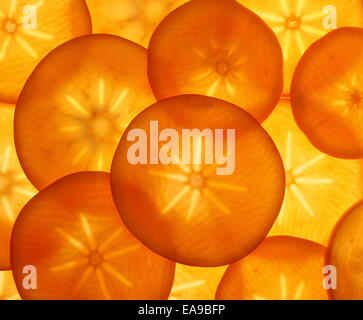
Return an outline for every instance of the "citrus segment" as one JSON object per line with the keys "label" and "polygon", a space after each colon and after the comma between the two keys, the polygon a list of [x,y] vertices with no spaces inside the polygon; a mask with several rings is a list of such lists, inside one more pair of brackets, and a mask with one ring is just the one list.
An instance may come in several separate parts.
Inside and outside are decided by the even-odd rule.
{"label": "citrus segment", "polygon": [[234,1],[206,0],[200,0],[189,2],[170,13],[159,25],[151,38],[148,54],[148,69],[150,82],[155,95],[158,99],[162,99],[182,94],[201,94],[222,99],[240,106],[254,116],[257,120],[262,121],[271,113],[281,94],[283,82],[282,52],[277,39],[270,28],[255,14]]}
{"label": "citrus segment", "polygon": [[13,276],[11,271],[0,271],[0,300],[20,300],[20,296],[19,295],[14,281]]}

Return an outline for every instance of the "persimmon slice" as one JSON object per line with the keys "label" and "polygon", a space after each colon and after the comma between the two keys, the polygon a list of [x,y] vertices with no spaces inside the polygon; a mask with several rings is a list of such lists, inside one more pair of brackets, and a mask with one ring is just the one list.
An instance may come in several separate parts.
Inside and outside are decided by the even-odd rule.
{"label": "persimmon slice", "polygon": [[12,228],[17,216],[24,205],[35,195],[37,191],[27,179],[17,159],[14,143],[13,127],[14,109],[13,105],[0,103],[0,270],[8,270],[11,268],[10,263],[10,241]]}
{"label": "persimmon slice", "polygon": [[[23,299],[168,299],[174,276],[175,264],[151,252],[130,234],[122,222],[113,203],[109,181],[109,174],[97,172],[76,173],[61,179],[42,191],[24,207],[15,224],[12,237],[11,257],[15,281]],[[35,266],[37,274],[37,289],[27,290],[23,288],[24,266]]]}
{"label": "persimmon slice", "polygon": [[155,95],[159,99],[166,98],[182,94],[201,94],[222,99],[240,106],[254,116],[257,120],[262,121],[270,114],[278,101],[282,91],[283,81],[283,61],[281,48],[276,37],[270,28],[255,14],[234,1],[206,0],[190,1],[190,2],[178,8],[171,13],[159,24],[150,41],[148,55],[148,69],[150,82]]}
{"label": "persimmon slice", "polygon": [[221,300],[328,300],[327,292],[323,286],[323,273],[325,248],[319,244],[299,238],[279,236],[266,238],[259,247],[248,256],[241,260],[229,266],[220,283],[216,295],[216,299]]}
{"label": "persimmon slice", "polygon": [[227,267],[206,268],[194,267],[178,264],[177,263],[174,284],[169,297],[169,300],[214,300],[217,287]]}
{"label": "persimmon slice", "polygon": [[293,118],[290,100],[281,100],[272,114],[263,125],[274,141],[284,161],[286,180],[286,190],[284,203],[280,212],[279,216],[270,232],[270,235],[286,235],[299,237],[327,245],[331,231],[343,212],[363,197],[363,185],[362,181],[363,160],[348,160],[338,159],[327,155],[314,148],[304,134],[300,131]]}
{"label": "persimmon slice", "polygon": [[20,297],[17,290],[12,273],[11,271],[0,271],[0,300],[20,300]]}
{"label": "persimmon slice", "polygon": [[[175,97],[159,102],[150,107],[134,119],[125,132],[117,149],[111,169],[111,180],[114,200],[125,223],[134,235],[155,252],[174,261],[184,264],[203,267],[213,267],[225,265],[240,259],[254,249],[266,236],[277,216],[283,200],[285,184],[284,172],[281,158],[271,139],[255,119],[239,107],[215,98],[193,95]],[[134,156],[145,155],[145,161],[134,161]],[[156,141],[160,136],[159,149],[155,154]],[[142,133],[142,137],[136,137],[134,133]],[[170,130],[172,138],[168,137]]]}
{"label": "persimmon slice", "polygon": [[24,84],[34,68],[46,54],[61,44],[73,38],[83,35],[91,33],[92,29],[90,16],[86,4],[83,0],[76,1],[72,0],[1,0],[0,9],[0,101],[15,103]]}
{"label": "persimmon slice", "polygon": [[135,116],[154,101],[147,79],[146,68],[146,50],[140,46],[122,38],[109,35],[90,35],[73,40],[56,49],[41,62],[33,73],[23,90],[16,107],[15,120],[15,141],[20,161],[31,182],[40,190],[65,175],[82,171],[109,171],[113,155],[123,131]]}
{"label": "persimmon slice", "polygon": [[363,27],[363,2],[359,0],[345,1],[347,0],[282,0],[266,0],[262,1],[248,0],[238,0],[238,2],[255,12],[258,15],[270,26],[277,36],[283,49],[284,59],[284,86],[283,95],[289,96],[292,77],[299,60],[309,46],[318,39],[334,29],[346,26],[350,26]]}
{"label": "persimmon slice", "polygon": [[92,17],[93,31],[96,33],[106,33],[120,36],[135,42],[143,46],[147,47],[151,36],[160,21],[173,10],[189,0],[106,0],[86,0],[88,6]]}
{"label": "persimmon slice", "polygon": [[362,129],[363,113],[363,28],[346,27],[333,31],[312,45],[307,51],[299,63],[293,78],[291,94],[294,117],[299,126],[307,136],[313,145],[323,152],[339,158],[354,159],[363,157],[363,133]]}
{"label": "persimmon slice", "polygon": [[362,264],[363,246],[363,201],[360,201],[347,211],[337,224],[332,234],[328,248],[326,258],[326,264],[334,266],[336,269],[337,281],[337,288],[329,290],[329,294],[331,298],[339,300],[363,300],[363,282],[362,278],[363,270]]}

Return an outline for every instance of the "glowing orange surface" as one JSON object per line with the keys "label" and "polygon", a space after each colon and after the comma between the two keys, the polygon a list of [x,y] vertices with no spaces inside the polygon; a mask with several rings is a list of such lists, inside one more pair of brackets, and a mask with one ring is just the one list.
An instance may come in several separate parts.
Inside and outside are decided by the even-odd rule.
{"label": "glowing orange surface", "polygon": [[[116,204],[125,223],[133,233],[150,248],[161,255],[183,264],[206,267],[219,266],[234,262],[249,253],[263,240],[276,218],[282,203],[285,185],[285,180],[282,162],[275,146],[270,138],[254,118],[239,107],[217,99],[193,95],[186,95],[165,100],[152,106],[135,118],[124,134],[115,155],[111,170],[113,195]],[[217,175],[216,167],[221,158],[214,159],[214,164],[206,164],[204,155],[206,142],[212,142],[199,136],[190,142],[191,148],[197,150],[197,154],[193,161],[188,163],[183,162],[183,155],[169,154],[174,160],[174,164],[130,164],[126,155],[133,144],[126,139],[132,129],[143,129],[149,136],[150,130],[150,122],[156,119],[159,123],[159,130],[171,128],[177,131],[181,138],[183,129],[208,129],[236,130],[235,145],[235,171],[229,175]],[[226,148],[226,135],[224,135],[224,147]],[[150,151],[150,140],[146,142]],[[160,147],[166,143],[160,142]]]}
{"label": "glowing orange surface", "polygon": [[194,0],[180,7],[167,16],[159,25],[151,38],[148,55],[148,67],[150,83],[157,98],[161,99],[183,94],[201,94],[222,99],[235,104],[250,112],[257,120],[262,121],[267,118],[277,103],[282,91],[283,81],[283,61],[281,48],[276,37],[270,28],[257,16],[234,1],[206,0]]}
{"label": "glowing orange surface", "polygon": [[83,35],[91,33],[92,29],[89,12],[85,3],[83,0],[76,1],[72,0],[1,0],[0,7],[0,101],[15,103],[22,88],[27,79],[34,68],[47,53],[61,44],[73,38]]}
{"label": "glowing orange surface", "polygon": [[20,300],[20,297],[16,288],[12,273],[11,271],[0,271],[0,300]]}
{"label": "glowing orange surface", "polygon": [[327,245],[328,240],[332,229],[344,211],[358,201],[363,198],[363,182],[362,178],[363,160],[344,160],[335,158],[322,153],[312,146],[306,137],[299,129],[294,121],[289,100],[281,100],[273,113],[263,125],[276,144],[284,161],[286,180],[286,191],[284,204],[278,218],[269,235],[287,235],[299,237]]}
{"label": "glowing orange surface", "polygon": [[[90,172],[70,175],[58,181],[42,191],[24,207],[14,227],[11,252],[14,277],[22,299],[166,299],[169,295],[174,276],[175,264],[160,257],[151,252],[132,236],[124,226],[113,203],[109,183],[109,174],[97,172]],[[24,290],[22,284],[24,276],[22,272],[25,265],[32,265],[37,267],[37,290]]]}
{"label": "glowing orange surface", "polygon": [[6,270],[10,269],[10,243],[11,231],[15,220],[21,209],[31,197],[35,195],[37,191],[27,179],[17,159],[14,143],[13,128],[14,106],[0,103],[0,270]]}
{"label": "glowing orange surface", "polygon": [[329,294],[331,298],[341,300],[363,300],[363,267],[362,257],[363,255],[363,201],[361,201],[347,211],[347,212],[338,223],[331,237],[326,258],[326,264],[332,265],[336,268],[337,280],[337,286],[336,290],[329,290]]}
{"label": "glowing orange surface", "polygon": [[20,161],[29,179],[40,190],[65,175],[81,171],[109,171],[113,155],[124,129],[135,116],[154,101],[147,79],[146,70],[146,49],[129,41],[112,35],[92,35],[73,40],[58,48],[45,58],[31,76],[22,92],[16,107],[15,120],[15,141]]}
{"label": "glowing orange surface", "polygon": [[291,80],[297,64],[302,55],[312,43],[332,30],[344,26],[352,26],[363,27],[363,2],[360,0],[270,0],[238,0],[238,2],[255,12],[270,26],[277,36],[283,49],[284,57],[284,95],[290,95],[290,90]]}
{"label": "glowing orange surface", "polygon": [[312,144],[322,151],[333,156],[346,159],[363,157],[363,132],[362,128],[363,118],[363,28],[341,28],[330,33],[318,41],[309,48],[299,63],[293,78],[291,94],[294,117],[299,126],[308,137]]}
{"label": "glowing orange surface", "polygon": [[260,246],[248,256],[238,262],[231,265],[227,270],[218,288],[216,299],[223,300],[324,300],[328,299],[327,293],[323,286],[323,273],[325,248],[322,246],[313,242],[298,238],[288,237],[271,237],[264,240]]}

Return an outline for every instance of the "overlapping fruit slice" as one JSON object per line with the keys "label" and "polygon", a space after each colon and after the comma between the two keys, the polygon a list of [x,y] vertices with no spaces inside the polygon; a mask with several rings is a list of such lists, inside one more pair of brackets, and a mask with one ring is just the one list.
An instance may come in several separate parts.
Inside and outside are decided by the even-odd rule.
{"label": "overlapping fruit slice", "polygon": [[340,217],[342,213],[363,197],[363,182],[362,178],[363,160],[345,160],[334,158],[322,153],[312,146],[306,137],[299,129],[294,121],[289,100],[282,100],[268,120],[264,123],[264,127],[270,135],[276,144],[284,161],[286,180],[286,190],[285,199],[280,214],[269,235],[288,235],[308,239],[326,245],[332,229]]}
{"label": "overlapping fruit slice", "polygon": [[302,55],[312,43],[332,30],[344,26],[352,26],[363,27],[363,2],[360,0],[352,0],[350,1],[342,0],[266,0],[262,1],[250,0],[238,0],[238,2],[250,9],[260,16],[272,29],[276,34],[283,49],[284,57],[284,95],[289,95],[290,91],[291,80],[297,64]]}
{"label": "overlapping fruit slice", "polygon": [[13,128],[14,106],[0,103],[0,270],[5,270],[10,269],[10,238],[13,225],[18,214],[27,201],[36,194],[37,191],[27,179],[17,159],[14,143]]}
{"label": "overlapping fruit slice", "polygon": [[[151,252],[132,236],[123,224],[113,203],[109,181],[109,173],[87,172],[74,174],[63,178],[42,191],[25,206],[18,218],[13,230],[11,255],[15,281],[23,299],[168,299],[174,276],[175,264]],[[24,277],[23,270],[25,266],[35,267],[37,275],[36,284],[37,289],[27,290],[22,285]]]}
{"label": "overlapping fruit slice", "polygon": [[31,181],[37,188],[41,189],[63,176],[75,172],[90,170],[95,171],[109,171],[113,155],[124,129],[137,114],[154,101],[148,82],[146,72],[146,50],[140,46],[119,37],[108,35],[90,35],[73,40],[56,49],[41,62],[33,73],[23,90],[16,108],[15,119],[15,140],[19,158],[24,170]]}
{"label": "overlapping fruit slice", "polygon": [[328,299],[327,292],[323,286],[323,274],[325,247],[310,241],[298,238],[288,237],[271,237],[265,239],[259,247],[248,256],[241,260],[229,266],[217,290],[216,299],[225,300],[324,300]]}
{"label": "overlapping fruit slice", "polygon": [[321,151],[336,157],[348,159],[355,158],[363,158],[363,133],[362,129],[363,117],[363,28],[350,28],[346,27],[333,31],[310,47],[302,58],[298,65],[293,79],[291,92],[293,112],[298,125],[304,132],[312,143]]}
{"label": "overlapping fruit slice", "polygon": [[217,287],[227,267],[206,268],[194,267],[178,264],[177,263],[173,288],[169,297],[169,300],[214,300]]}
{"label": "overlapping fruit slice", "polygon": [[153,35],[150,42],[148,56],[148,68],[150,82],[155,95],[159,99],[175,96],[181,94],[201,94],[222,99],[234,103],[251,113],[257,120],[262,121],[272,112],[281,94],[283,83],[283,62],[281,48],[276,37],[270,28],[258,17],[252,12],[234,1],[206,0],[191,1],[175,10],[160,23]]}
{"label": "overlapping fruit slice", "polygon": [[0,300],[19,300],[20,298],[14,281],[13,276],[11,271],[0,271]]}
{"label": "overlapping fruit slice", "polygon": [[163,256],[183,264],[206,267],[220,266],[236,261],[254,249],[265,237],[276,218],[282,203],[285,186],[285,178],[281,158],[271,139],[258,123],[246,112],[236,106],[220,100],[203,96],[186,95],[164,100],[150,107],[134,119],[124,134],[115,155],[111,170],[113,195],[116,204],[125,223],[136,236],[151,249]]}
{"label": "overlapping fruit slice", "polygon": [[59,45],[73,38],[83,35],[91,33],[92,29],[90,15],[84,0],[64,0],[60,1],[56,0],[1,0],[0,7],[0,101],[15,103],[22,88],[27,79],[34,68],[46,54]]}
{"label": "overlapping fruit slice", "polygon": [[92,17],[93,31],[96,33],[107,33],[120,36],[135,42],[147,47],[151,36],[157,25],[163,18],[173,10],[189,0],[101,0],[86,0],[88,6]]}
{"label": "overlapping fruit slice", "polygon": [[329,289],[329,294],[331,298],[341,300],[363,300],[363,279],[362,281],[363,268],[363,201],[361,201],[349,209],[336,226],[329,243],[326,260],[326,264],[332,265],[336,268],[337,284],[336,288]]}

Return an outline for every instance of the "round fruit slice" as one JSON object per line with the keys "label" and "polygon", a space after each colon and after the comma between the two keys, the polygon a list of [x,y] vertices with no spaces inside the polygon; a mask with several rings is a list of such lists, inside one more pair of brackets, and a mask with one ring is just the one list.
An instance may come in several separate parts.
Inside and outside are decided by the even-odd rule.
{"label": "round fruit slice", "polygon": [[221,300],[328,300],[327,292],[323,286],[323,274],[325,247],[310,241],[298,238],[290,237],[271,237],[265,239],[259,247],[248,256],[240,261],[229,266],[220,283],[216,295],[216,299]]}
{"label": "round fruit slice", "polygon": [[10,241],[12,228],[16,218],[23,206],[35,195],[37,191],[27,179],[18,161],[14,144],[13,128],[14,110],[14,106],[0,103],[0,270],[8,270],[11,268],[10,263]]}
{"label": "round fruit slice", "polygon": [[349,209],[336,226],[332,234],[328,248],[326,259],[326,263],[335,267],[337,276],[337,288],[329,290],[329,294],[332,299],[343,300],[363,300],[363,282],[362,278],[363,272],[363,213],[363,201],[361,201]]}
{"label": "round fruit slice", "polygon": [[61,44],[73,38],[83,35],[91,33],[92,29],[90,16],[86,5],[83,0],[76,1],[72,0],[1,0],[0,9],[0,101],[15,103],[24,84],[34,68],[46,54]]}
{"label": "round fruit slice", "polygon": [[339,158],[351,159],[363,157],[363,133],[362,129],[363,115],[363,28],[341,28],[330,33],[312,45],[307,51],[299,63],[293,78],[291,94],[294,117],[299,126],[307,136],[314,146],[323,152]]}
{"label": "round fruit slice", "polygon": [[176,264],[176,270],[174,284],[169,297],[169,300],[214,300],[217,287],[227,267],[209,268],[204,268],[185,266],[187,265]]}
{"label": "round fruit slice", "polygon": [[360,0],[353,0],[349,1],[343,0],[267,0],[262,1],[248,0],[239,0],[237,1],[257,14],[270,26],[277,36],[283,49],[284,57],[284,96],[290,96],[290,90],[291,80],[297,64],[299,60],[308,47],[315,41],[332,30],[338,28],[345,26],[350,26],[363,27],[363,2]]}
{"label": "round fruit slice", "polygon": [[268,117],[278,101],[282,91],[283,81],[283,61],[281,48],[276,37],[270,28],[255,14],[234,1],[206,0],[199,0],[190,2],[180,7],[167,16],[160,24],[151,38],[148,54],[148,65],[149,79],[154,93],[159,100],[181,94],[201,94],[222,99],[240,106],[254,116],[257,120],[262,121]]}
{"label": "round fruit slice", "polygon": [[343,212],[363,197],[363,185],[362,181],[363,160],[345,160],[334,158],[322,153],[312,146],[306,137],[299,129],[294,121],[289,100],[281,100],[271,116],[263,125],[276,144],[284,161],[286,180],[286,191],[284,203],[278,218],[271,230],[270,235],[286,235],[299,237],[327,245],[331,231]]}
{"label": "round fruit slice", "polygon": [[15,119],[15,141],[21,165],[32,183],[40,190],[65,175],[82,171],[109,171],[113,155],[124,129],[135,116],[154,101],[148,82],[146,72],[146,49],[129,41],[112,35],[90,35],[73,40],[56,49],[40,63],[28,81],[21,94],[16,108]]}
{"label": "round fruit slice", "polygon": [[20,300],[20,297],[15,284],[13,276],[11,271],[0,271],[0,300]]}
{"label": "round fruit slice", "polygon": [[150,107],[133,120],[123,136],[115,155],[111,170],[113,196],[124,222],[136,237],[158,254],[180,263],[194,266],[209,267],[222,266],[238,260],[250,252],[265,238],[277,216],[284,196],[285,180],[283,165],[279,154],[271,139],[254,118],[237,106],[209,97],[193,95],[186,95],[165,100]]}
{"label": "round fruit slice", "polygon": [[160,21],[173,10],[188,0],[99,0],[86,0],[88,6],[92,17],[93,31],[96,33],[105,33],[117,35],[125,38],[147,47],[151,36]]}
{"label": "round fruit slice", "polygon": [[[18,288],[23,299],[166,299],[169,295],[174,276],[175,264],[151,252],[131,235],[122,222],[113,203],[109,182],[109,174],[96,172],[74,174],[61,179],[42,191],[26,205],[20,214],[14,227],[11,252],[14,277]],[[36,290],[25,290],[22,285],[25,277],[22,269],[27,266],[33,266],[36,270]],[[29,273],[27,281],[32,284]]]}

